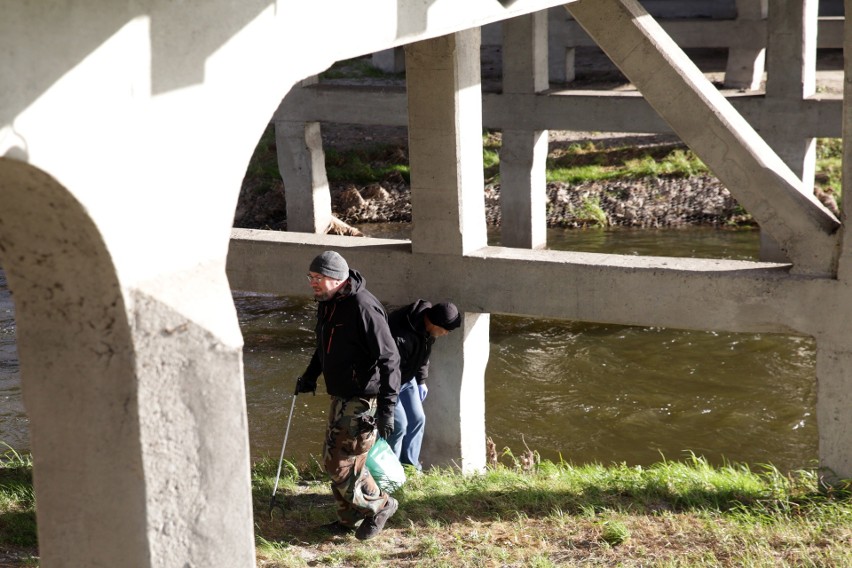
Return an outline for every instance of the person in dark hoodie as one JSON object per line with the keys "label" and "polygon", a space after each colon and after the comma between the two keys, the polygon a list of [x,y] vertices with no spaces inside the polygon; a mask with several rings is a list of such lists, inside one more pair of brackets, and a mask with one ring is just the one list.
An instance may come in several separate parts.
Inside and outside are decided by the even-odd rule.
{"label": "person in dark hoodie", "polygon": [[426,418],[422,407],[428,392],[427,382],[431,349],[436,338],[444,336],[461,325],[461,314],[453,303],[438,303],[433,306],[430,302],[420,299],[415,302],[392,312],[389,316],[389,325],[400,355],[401,383],[394,418],[395,428],[388,441],[401,463],[412,465],[418,470],[422,470],[419,458],[425,427]]}
{"label": "person in dark hoodie", "polygon": [[296,394],[316,391],[318,377],[322,373],[331,402],[323,451],[323,467],[330,477],[332,492],[337,504],[337,521],[327,526],[331,530],[354,530],[357,539],[366,540],[379,534],[387,521],[397,510],[398,502],[378,486],[366,466],[366,458],[378,435],[387,439],[394,430],[394,414],[400,382],[399,357],[395,342],[390,332],[384,307],[367,289],[365,279],[359,272],[350,269],[345,259],[335,251],[325,251],[312,260],[307,277],[317,303],[316,349],[306,370],[296,381]]}

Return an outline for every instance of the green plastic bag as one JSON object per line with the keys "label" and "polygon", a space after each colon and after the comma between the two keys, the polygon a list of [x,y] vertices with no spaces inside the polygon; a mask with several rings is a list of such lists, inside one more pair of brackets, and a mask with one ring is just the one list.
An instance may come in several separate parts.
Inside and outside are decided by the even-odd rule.
{"label": "green plastic bag", "polygon": [[402,465],[384,438],[378,438],[368,453],[366,461],[366,466],[380,488],[388,493],[392,493],[404,484],[406,480],[405,472]]}

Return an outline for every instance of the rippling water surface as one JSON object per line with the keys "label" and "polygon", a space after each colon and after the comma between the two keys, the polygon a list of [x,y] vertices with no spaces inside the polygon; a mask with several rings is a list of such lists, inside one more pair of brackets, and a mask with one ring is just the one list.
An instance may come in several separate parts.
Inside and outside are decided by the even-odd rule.
{"label": "rippling water surface", "polygon": [[0,443],[4,443],[16,449],[25,449],[29,447],[27,421],[24,411],[21,395],[19,367],[15,339],[14,305],[6,281],[5,274],[0,269]]}
{"label": "rippling water surface", "polygon": [[[681,459],[689,450],[714,462],[772,463],[783,470],[811,467],[817,459],[817,436],[815,420],[815,344],[810,338],[765,334],[739,334],[591,324],[494,315],[491,319],[491,352],[486,374],[486,430],[501,450],[507,446],[516,456],[527,445],[547,459],[607,463],[649,464],[665,459]],[[314,303],[307,299],[233,292],[245,340],[244,363],[252,456],[279,456],[295,378],[304,370],[313,348]],[[704,229],[670,231],[551,231],[548,238],[553,248],[613,253],[752,259],[757,255],[757,233]],[[3,287],[0,293],[0,379],[4,403],[0,437],[16,447],[26,447],[25,423],[21,410],[14,345],[14,328],[8,294]],[[320,394],[298,396],[285,456],[292,461],[307,461],[320,453],[327,401],[321,381]],[[372,236],[403,237],[405,229],[398,226],[369,226]]]}

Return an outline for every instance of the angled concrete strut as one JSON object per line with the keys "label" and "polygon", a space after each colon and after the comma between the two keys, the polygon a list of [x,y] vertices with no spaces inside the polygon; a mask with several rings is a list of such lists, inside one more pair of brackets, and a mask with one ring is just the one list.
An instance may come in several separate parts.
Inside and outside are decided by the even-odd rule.
{"label": "angled concrete strut", "polygon": [[669,36],[635,0],[581,0],[565,7],[644,96],[648,102],[683,140],[691,147],[775,241],[794,265],[793,270],[800,273],[827,275],[834,274],[838,246],[836,234],[839,222],[811,193],[790,169],[706,78]]}

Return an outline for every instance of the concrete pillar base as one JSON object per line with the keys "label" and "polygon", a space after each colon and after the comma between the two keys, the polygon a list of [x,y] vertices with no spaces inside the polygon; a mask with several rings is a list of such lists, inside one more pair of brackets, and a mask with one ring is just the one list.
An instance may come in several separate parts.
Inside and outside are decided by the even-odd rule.
{"label": "concrete pillar base", "polygon": [[490,349],[489,342],[490,314],[465,313],[462,327],[435,342],[430,360],[429,396],[423,404],[427,419],[421,458],[425,466],[458,466],[465,474],[483,470],[485,466],[485,418],[484,377]]}

